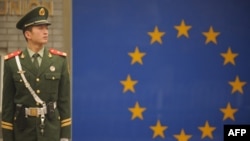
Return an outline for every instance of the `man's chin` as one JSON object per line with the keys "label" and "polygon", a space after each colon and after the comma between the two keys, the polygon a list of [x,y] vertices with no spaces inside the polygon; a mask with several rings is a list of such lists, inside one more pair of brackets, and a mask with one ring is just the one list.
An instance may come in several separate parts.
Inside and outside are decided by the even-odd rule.
{"label": "man's chin", "polygon": [[45,40],[40,43],[44,44],[47,44],[48,42],[48,40]]}

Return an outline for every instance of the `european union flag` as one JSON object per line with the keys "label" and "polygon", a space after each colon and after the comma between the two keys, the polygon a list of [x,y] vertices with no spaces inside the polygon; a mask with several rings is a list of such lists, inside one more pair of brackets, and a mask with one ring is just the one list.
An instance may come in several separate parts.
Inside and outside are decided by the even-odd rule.
{"label": "european union flag", "polygon": [[163,140],[172,141],[207,141],[211,140],[218,141],[223,141],[223,126],[227,124],[250,124],[250,62],[250,3],[246,0],[211,0],[207,1],[195,0],[127,0],[122,1],[112,0],[73,0],[73,141],[159,141]]}

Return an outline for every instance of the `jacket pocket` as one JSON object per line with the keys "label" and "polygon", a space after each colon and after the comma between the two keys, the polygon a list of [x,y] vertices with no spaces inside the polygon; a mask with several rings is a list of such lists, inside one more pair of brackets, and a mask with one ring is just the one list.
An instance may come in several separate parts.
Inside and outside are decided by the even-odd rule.
{"label": "jacket pocket", "polygon": [[[17,89],[20,88],[20,89],[24,89],[25,87],[24,81],[23,80],[20,74],[15,74],[14,76],[13,74],[13,79]],[[29,82],[30,77],[29,76],[28,74],[25,74],[25,77],[28,82]]]}
{"label": "jacket pocket", "polygon": [[48,80],[59,80],[61,78],[61,74],[59,73],[46,73],[45,75],[45,79]]}
{"label": "jacket pocket", "polygon": [[59,84],[61,77],[61,73],[46,73],[45,76],[45,83],[46,87],[45,87],[48,92],[51,93],[57,93],[58,91]]}
{"label": "jacket pocket", "polygon": [[14,75],[13,78],[15,82],[21,82],[19,83],[23,82],[22,77],[21,79],[21,75]]}

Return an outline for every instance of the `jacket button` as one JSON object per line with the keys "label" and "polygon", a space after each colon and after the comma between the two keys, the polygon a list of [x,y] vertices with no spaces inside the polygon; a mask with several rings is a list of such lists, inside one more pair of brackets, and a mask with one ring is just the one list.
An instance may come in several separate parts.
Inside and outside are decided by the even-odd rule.
{"label": "jacket button", "polygon": [[40,92],[39,88],[37,91],[36,89],[36,93],[39,94]]}
{"label": "jacket button", "polygon": [[36,78],[36,82],[39,82],[41,80],[38,78]]}

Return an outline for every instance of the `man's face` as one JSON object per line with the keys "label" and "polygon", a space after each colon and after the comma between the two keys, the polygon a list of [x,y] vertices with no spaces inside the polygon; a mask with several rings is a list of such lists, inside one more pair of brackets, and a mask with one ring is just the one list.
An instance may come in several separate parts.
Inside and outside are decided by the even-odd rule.
{"label": "man's face", "polygon": [[29,40],[27,41],[34,43],[32,44],[37,44],[42,45],[47,43],[48,41],[48,33],[49,35],[48,29],[48,25],[36,25],[32,27],[31,31],[26,31],[26,38]]}

